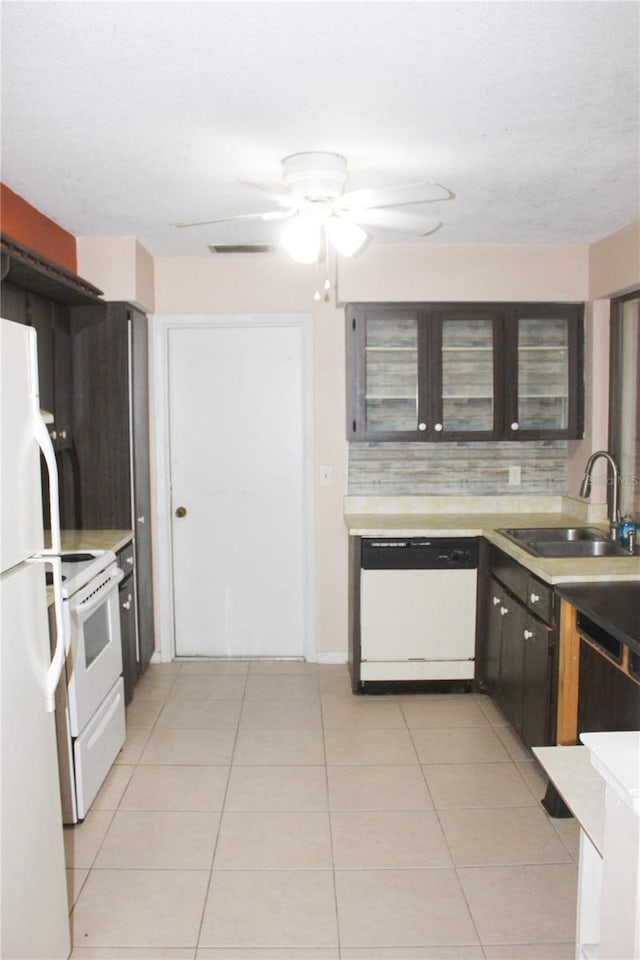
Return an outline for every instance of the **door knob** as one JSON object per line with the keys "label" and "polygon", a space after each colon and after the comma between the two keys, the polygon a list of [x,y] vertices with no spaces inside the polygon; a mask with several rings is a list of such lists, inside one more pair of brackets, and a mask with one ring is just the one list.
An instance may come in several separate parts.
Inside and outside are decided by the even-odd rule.
{"label": "door knob", "polygon": [[179,518],[184,518],[187,514],[187,510],[184,506],[179,506],[176,510],[175,512],[175,516]]}

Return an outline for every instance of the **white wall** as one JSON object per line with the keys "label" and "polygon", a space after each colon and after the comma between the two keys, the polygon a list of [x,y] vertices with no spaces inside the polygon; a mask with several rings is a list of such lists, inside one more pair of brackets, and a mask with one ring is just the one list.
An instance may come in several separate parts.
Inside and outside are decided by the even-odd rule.
{"label": "white wall", "polygon": [[396,300],[409,301],[584,301],[588,295],[588,248],[580,246],[468,245],[371,245],[361,256],[340,264],[338,290],[342,302],[366,300],[383,302]]}
{"label": "white wall", "polygon": [[83,277],[92,278],[91,282],[103,291],[105,299],[111,301],[125,301],[139,306],[146,312],[152,312],[154,308],[154,261],[149,253],[135,237],[105,236],[107,237],[77,237],[77,250],[78,274]]}

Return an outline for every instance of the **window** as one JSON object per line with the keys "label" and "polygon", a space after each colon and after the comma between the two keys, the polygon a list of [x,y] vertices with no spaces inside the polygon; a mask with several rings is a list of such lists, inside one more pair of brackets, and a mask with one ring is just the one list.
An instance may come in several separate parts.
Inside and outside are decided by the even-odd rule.
{"label": "window", "polygon": [[640,521],[640,293],[640,291],[612,301],[611,328],[610,403],[610,447],[620,466],[620,508],[622,516],[629,515]]}

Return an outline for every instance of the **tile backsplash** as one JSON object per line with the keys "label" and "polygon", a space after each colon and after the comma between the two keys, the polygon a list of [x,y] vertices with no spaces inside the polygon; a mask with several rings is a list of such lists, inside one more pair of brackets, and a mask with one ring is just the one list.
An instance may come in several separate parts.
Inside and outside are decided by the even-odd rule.
{"label": "tile backsplash", "polygon": [[[349,448],[348,493],[352,495],[436,495],[539,494],[554,495],[567,493],[567,441],[536,441],[518,443],[509,442],[405,443],[372,442],[350,443]],[[510,467],[520,467],[520,485],[509,484]]]}

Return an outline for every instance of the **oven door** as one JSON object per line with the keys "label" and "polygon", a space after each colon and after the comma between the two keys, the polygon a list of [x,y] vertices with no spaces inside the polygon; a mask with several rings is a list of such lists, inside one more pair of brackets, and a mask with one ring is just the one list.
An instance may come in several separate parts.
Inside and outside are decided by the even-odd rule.
{"label": "oven door", "polygon": [[114,563],[97,576],[88,584],[69,599],[66,605],[69,619],[70,651],[67,660],[67,680],[70,724],[72,736],[77,737],[98,708],[122,672],[122,660],[118,594],[118,585],[125,575]]}

